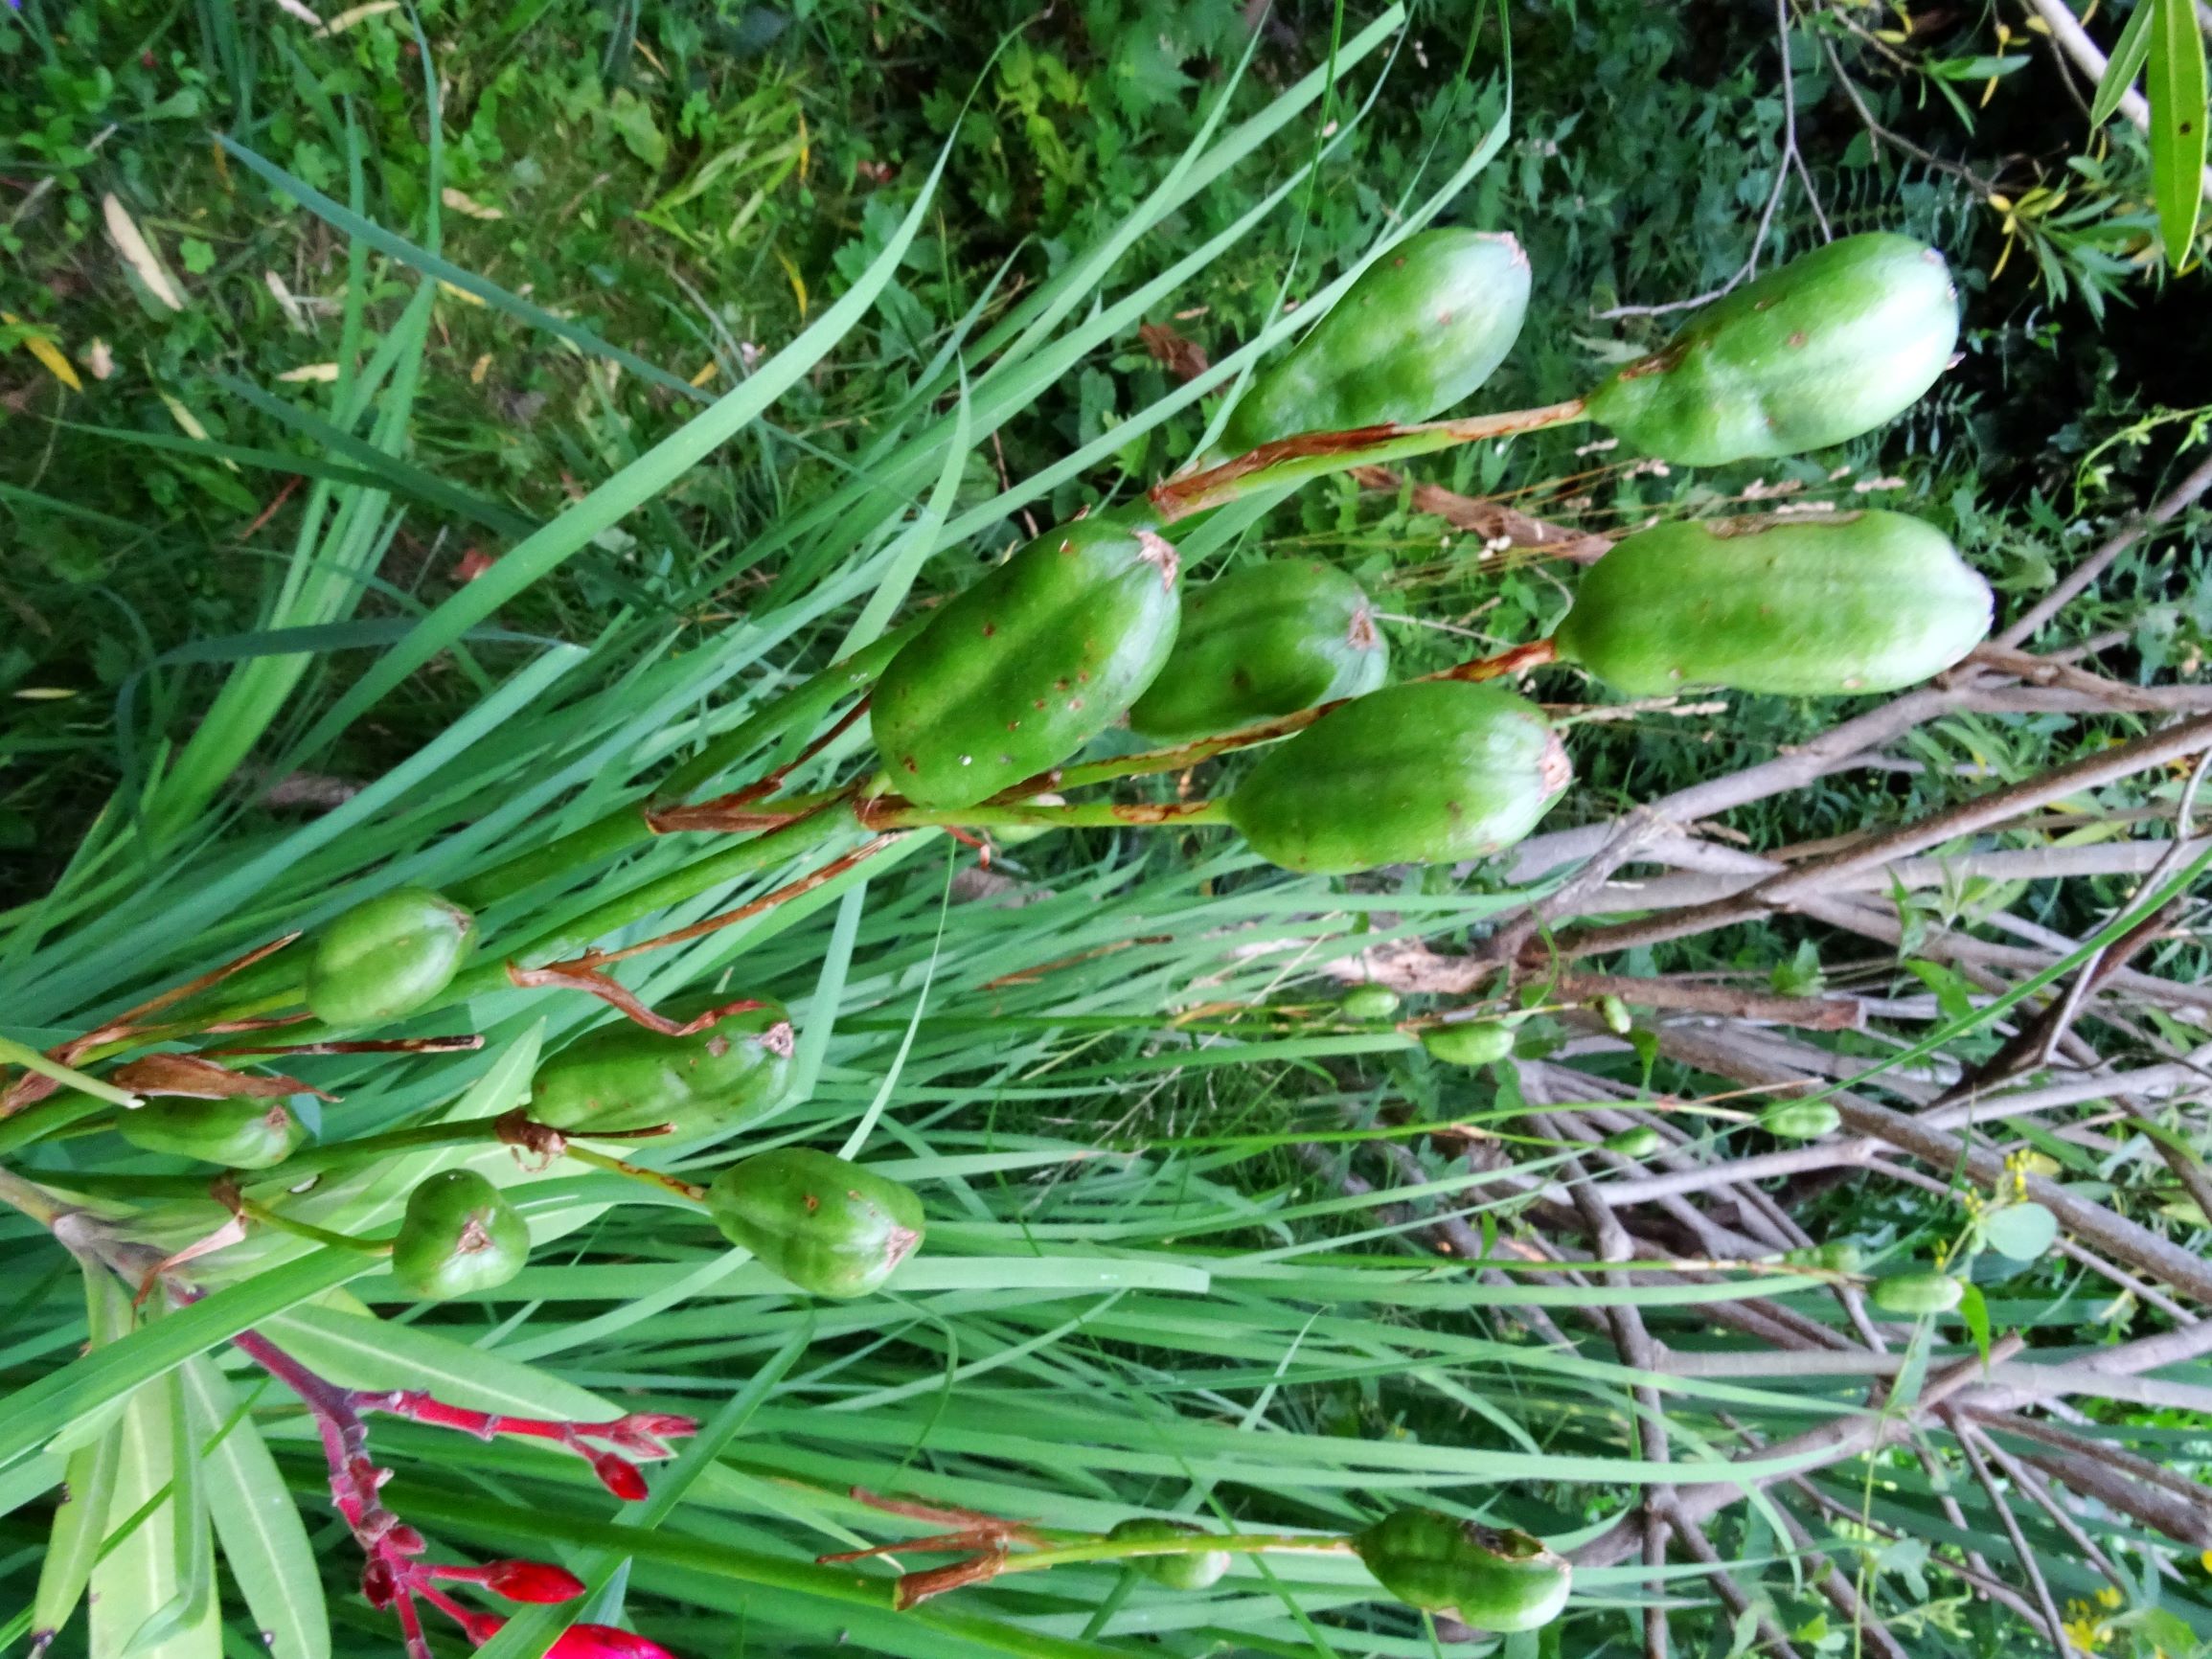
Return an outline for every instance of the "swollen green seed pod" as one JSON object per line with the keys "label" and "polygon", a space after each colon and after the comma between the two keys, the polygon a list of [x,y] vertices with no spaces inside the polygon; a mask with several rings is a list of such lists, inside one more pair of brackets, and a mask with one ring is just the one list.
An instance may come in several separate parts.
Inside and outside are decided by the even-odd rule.
{"label": "swollen green seed pod", "polygon": [[1930,1271],[1916,1271],[1886,1276],[1875,1281],[1868,1289],[1868,1300],[1874,1307],[1881,1312],[1912,1317],[1945,1313],[1956,1309],[1964,1296],[1963,1283],[1951,1275]]}
{"label": "swollen green seed pod", "polygon": [[1607,1149],[1628,1158],[1640,1159],[1649,1157],[1660,1150],[1663,1141],[1658,1131],[1649,1125],[1632,1126],[1612,1134],[1603,1144]]}
{"label": "swollen green seed pod", "polygon": [[1786,1265],[1809,1267],[1831,1272],[1849,1274],[1858,1272],[1861,1263],[1861,1255],[1857,1245],[1847,1240],[1793,1249],[1784,1253],[1781,1259]]}
{"label": "swollen green seed pod", "polygon": [[1390,863],[1447,863],[1494,853],[1525,836],[1572,777],[1564,748],[1539,708],[1498,686],[1425,680],[1388,687],[1337,708],[1263,757],[1226,802],[1226,816],[1264,858],[1297,872],[1350,874]]}
{"label": "swollen green seed pod", "polygon": [[1511,1027],[1499,1021],[1479,1021],[1440,1026],[1421,1033],[1422,1045],[1432,1057],[1449,1064],[1468,1066],[1487,1065],[1507,1058],[1513,1052],[1516,1037]]}
{"label": "swollen green seed pod", "polygon": [[1144,523],[1107,512],[1048,531],[943,606],[889,664],[870,698],[871,730],[891,788],[924,808],[963,808],[1058,764],[1124,715],[1165,663],[1178,627],[1177,556],[1170,543]]}
{"label": "swollen green seed pod", "polygon": [[1660,352],[1623,367],[1587,397],[1587,414],[1644,452],[1673,463],[1698,466],[1792,455],[1840,443],[1884,423],[1921,398],[1947,364],[1957,339],[1958,308],[1954,284],[1941,254],[1906,237],[1879,233],[1843,238],[1797,258],[1702,308]]}
{"label": "swollen green seed pod", "polygon": [[513,1206],[485,1176],[468,1170],[450,1170],[427,1175],[410,1193],[391,1258],[393,1278],[422,1298],[441,1300],[494,1288],[511,1281],[526,1264],[530,1247],[529,1228]]}
{"label": "swollen green seed pod", "polygon": [[1758,1118],[1759,1126],[1779,1138],[1814,1140],[1834,1132],[1841,1123],[1840,1111],[1831,1102],[1820,1101],[1780,1102],[1767,1108]]}
{"label": "swollen green seed pod", "polygon": [[[1194,1554],[1127,1557],[1125,1564],[1169,1588],[1187,1592],[1208,1589],[1223,1576],[1232,1562],[1229,1553],[1221,1551],[1209,1551]],[[1198,1535],[1202,1529],[1188,1523],[1153,1517],[1132,1517],[1116,1524],[1106,1535],[1115,1541],[1167,1541]]]}
{"label": "swollen green seed pod", "polygon": [[[577,1134],[607,1133],[670,1125],[677,1140],[723,1131],[763,1118],[781,1102],[789,1085],[794,1040],[788,1014],[781,1005],[767,1000],[762,1008],[730,1014],[701,1032],[670,1037],[626,1020],[593,1030],[542,1063],[532,1081],[531,1116],[538,1121]],[[668,1011],[680,1021],[705,1011],[702,1005],[680,1001]],[[719,995],[710,1001],[725,1004],[737,998]]]}
{"label": "swollen green seed pod", "polygon": [[307,1004],[318,1019],[335,1027],[366,1026],[396,1019],[432,1000],[450,983],[466,957],[475,928],[474,916],[431,890],[410,886],[369,899],[337,917],[319,937],[307,975]]}
{"label": "swollen green seed pod", "polygon": [[1415,234],[1374,261],[1288,355],[1257,375],[1225,425],[1220,448],[1231,456],[1294,434],[1427,420],[1466,398],[1488,378],[1515,344],[1525,315],[1530,288],[1529,261],[1514,237],[1448,227]]}
{"label": "swollen green seed pod", "polygon": [[1503,1633],[1535,1629],[1550,1623],[1562,1610],[1571,1590],[1570,1563],[1534,1537],[1518,1531],[1498,1531],[1425,1509],[1399,1510],[1353,1537],[1354,1548],[1373,1574],[1392,1595],[1419,1609],[1444,1613],[1477,1628]]}
{"label": "swollen green seed pod", "polygon": [[1584,576],[1573,605],[1554,638],[1557,654],[1629,695],[1663,694],[1695,684],[1794,695],[1835,695],[1894,690],[1928,677],[1964,658],[1989,632],[1993,602],[1990,589],[1937,529],[1908,515],[1873,511],[1724,534],[1683,521],[1657,526],[1624,539]]}
{"label": "swollen green seed pod", "polygon": [[278,1164],[290,1154],[299,1135],[299,1125],[283,1102],[241,1097],[213,1100],[163,1098],[121,1114],[116,1127],[125,1141],[145,1150],[171,1153],[233,1169],[259,1170]]}
{"label": "swollen green seed pod", "polygon": [[1224,732],[1330,701],[1363,694],[1380,686],[1387,674],[1388,651],[1366,595],[1353,579],[1332,566],[1308,560],[1281,560],[1250,566],[1185,594],[1182,623],[1174,649],[1157,677],[1129,712],[1132,730],[1156,741],[1174,741]]}
{"label": "swollen green seed pod", "polygon": [[1401,998],[1398,992],[1385,986],[1375,984],[1364,984],[1355,987],[1346,992],[1339,1002],[1339,1011],[1346,1019],[1362,1022],[1381,1021],[1391,1018],[1401,1006]]}
{"label": "swollen green seed pod", "polygon": [[770,1269],[802,1289],[824,1297],[852,1298],[877,1289],[922,1242],[926,1226],[921,1202],[909,1189],[847,1160],[809,1148],[786,1148],[754,1156],[722,1170],[709,1188],[707,1204],[716,1224],[729,1240],[752,1251]]}

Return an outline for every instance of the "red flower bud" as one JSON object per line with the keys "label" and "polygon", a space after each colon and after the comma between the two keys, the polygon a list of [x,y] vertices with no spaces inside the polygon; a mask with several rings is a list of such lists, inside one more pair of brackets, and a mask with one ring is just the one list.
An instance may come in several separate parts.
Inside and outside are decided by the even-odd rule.
{"label": "red flower bud", "polygon": [[572,1573],[550,1563],[517,1559],[490,1563],[479,1580],[488,1591],[512,1601],[534,1603],[553,1604],[575,1599],[584,1593],[585,1584]]}
{"label": "red flower bud", "polygon": [[363,1568],[362,1588],[370,1607],[380,1610],[389,1608],[397,1598],[398,1588],[395,1575],[389,1563],[381,1558],[371,1558]]}
{"label": "red flower bud", "polygon": [[548,1649],[547,1659],[675,1659],[664,1648],[643,1637],[616,1627],[588,1624],[571,1625]]}
{"label": "red flower bud", "polygon": [[505,1617],[490,1614],[457,1612],[453,1615],[462,1623],[465,1633],[471,1644],[479,1647],[490,1641],[508,1622]]}
{"label": "red flower bud", "polygon": [[595,1475],[611,1493],[627,1501],[642,1500],[648,1496],[648,1488],[640,1471],[627,1460],[613,1453],[604,1453],[592,1459],[591,1466]]}

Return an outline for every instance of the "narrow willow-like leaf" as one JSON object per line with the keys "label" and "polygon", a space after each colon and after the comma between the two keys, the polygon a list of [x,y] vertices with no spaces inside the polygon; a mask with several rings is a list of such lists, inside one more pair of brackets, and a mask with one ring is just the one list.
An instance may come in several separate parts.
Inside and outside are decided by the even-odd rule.
{"label": "narrow willow-like leaf", "polygon": [[230,1384],[205,1356],[189,1361],[181,1372],[206,1496],[223,1556],[271,1659],[326,1659],[331,1650],[329,1620],[316,1559],[296,1504],[253,1420],[239,1408]]}
{"label": "narrow willow-like leaf", "polygon": [[268,1325],[269,1336],[308,1366],[345,1386],[376,1390],[423,1389],[451,1404],[514,1415],[590,1421],[610,1420],[625,1410],[595,1394],[495,1352],[475,1348],[417,1327],[310,1306],[295,1309]]}
{"label": "narrow willow-like leaf", "polygon": [[2153,20],[2159,9],[2158,0],[2140,0],[2117,40],[2097,85],[2091,104],[2090,123],[2094,128],[2109,121],[2143,68],[2149,50]]}
{"label": "narrow willow-like leaf", "polygon": [[2206,147],[2207,94],[2205,44],[2196,17],[2194,0],[2147,0],[2155,14],[2150,28],[2146,81],[2151,112],[2150,132],[2154,193],[2168,265],[2178,269],[2186,263],[2201,210]]}

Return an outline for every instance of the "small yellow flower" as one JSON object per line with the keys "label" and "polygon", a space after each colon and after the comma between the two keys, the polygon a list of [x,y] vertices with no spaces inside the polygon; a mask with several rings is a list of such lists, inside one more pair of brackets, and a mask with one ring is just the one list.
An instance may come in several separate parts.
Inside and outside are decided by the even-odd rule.
{"label": "small yellow flower", "polygon": [[2109,1609],[2117,1609],[2123,1605],[2124,1599],[2120,1591],[2114,1586],[2108,1585],[2097,1591],[2097,1601],[2100,1605]]}

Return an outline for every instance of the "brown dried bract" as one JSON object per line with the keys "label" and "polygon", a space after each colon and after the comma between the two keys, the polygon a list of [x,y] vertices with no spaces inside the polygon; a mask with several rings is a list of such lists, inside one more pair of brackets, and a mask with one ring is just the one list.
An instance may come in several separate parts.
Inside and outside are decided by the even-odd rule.
{"label": "brown dried bract", "polygon": [[1169,370],[1180,382],[1187,383],[1204,374],[1210,366],[1208,354],[1202,348],[1171,327],[1164,325],[1142,324],[1139,330],[1140,340],[1151,356]]}
{"label": "brown dried bract", "polygon": [[[665,1036],[679,1037],[695,1034],[732,1014],[758,1009],[765,1005],[755,999],[742,999],[712,1008],[687,1021],[676,1021],[647,1007],[633,992],[593,965],[593,957],[531,968],[510,962],[505,968],[512,983],[522,989],[553,987],[581,990],[609,1003],[637,1023]],[[614,960],[611,956],[595,960]]]}
{"label": "brown dried bract", "polygon": [[233,1070],[195,1055],[167,1054],[145,1057],[118,1068],[109,1080],[140,1096],[171,1096],[199,1099],[279,1098],[307,1093],[328,1102],[337,1098],[290,1077],[280,1074],[256,1075]]}

